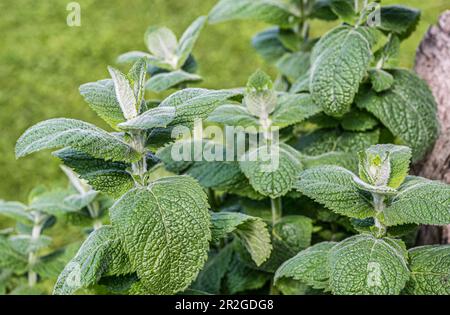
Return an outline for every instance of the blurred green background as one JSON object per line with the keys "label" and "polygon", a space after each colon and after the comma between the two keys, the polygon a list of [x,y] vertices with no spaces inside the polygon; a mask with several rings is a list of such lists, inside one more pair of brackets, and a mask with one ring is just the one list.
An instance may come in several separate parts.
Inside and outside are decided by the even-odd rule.
{"label": "blurred green background", "polygon": [[[58,167],[58,161],[46,152],[37,153],[16,162],[14,155],[14,143],[25,129],[42,120],[57,117],[67,117],[85,120],[108,128],[84,103],[78,92],[78,85],[108,77],[106,65],[114,65],[116,57],[121,53],[131,50],[145,50],[142,36],[149,25],[162,24],[171,28],[179,35],[197,16],[207,14],[217,0],[78,0],[81,6],[81,27],[69,27],[66,23],[66,5],[71,1],[55,0],[38,1],[34,0],[23,0],[7,1],[0,1],[0,37],[2,41],[0,52],[0,199],[23,200],[31,188],[37,184],[56,185],[64,183],[64,177]],[[260,67],[273,72],[255,53],[250,44],[251,36],[268,26],[250,21],[207,25],[193,51],[199,63],[199,70],[204,79],[202,86],[210,88],[228,88],[243,85],[250,74]],[[383,4],[398,3],[422,9],[422,21],[416,32],[402,47],[401,65],[407,67],[413,66],[416,47],[430,24],[435,23],[440,13],[450,7],[449,0],[383,0]],[[329,26],[319,23],[314,25],[314,34],[322,34]]]}

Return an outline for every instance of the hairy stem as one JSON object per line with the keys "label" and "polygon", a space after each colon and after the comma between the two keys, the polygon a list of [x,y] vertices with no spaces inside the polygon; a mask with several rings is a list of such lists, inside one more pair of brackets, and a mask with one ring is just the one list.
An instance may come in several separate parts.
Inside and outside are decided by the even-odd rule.
{"label": "hairy stem", "polygon": [[99,221],[100,211],[100,206],[98,202],[99,201],[95,201],[90,204],[87,205],[88,210],[91,218],[94,219],[94,223],[93,226],[94,230],[96,230],[102,226],[102,223],[100,219]]}
{"label": "hairy stem", "polygon": [[381,215],[384,211],[385,207],[385,196],[378,194],[373,193],[373,202],[375,210],[377,214],[377,216],[374,218],[375,222],[375,226],[378,230],[378,235],[376,236],[380,237],[384,236],[386,232],[386,226],[378,219],[378,215]]}
{"label": "hairy stem", "polygon": [[272,220],[272,225],[275,225],[276,222],[281,219],[282,215],[282,202],[280,196],[279,198],[271,199]]}
{"label": "hairy stem", "polygon": [[142,159],[136,162],[132,163],[132,167],[133,175],[134,175],[138,176],[140,180],[140,184],[145,185],[145,178],[144,178],[147,171],[147,164],[145,152],[145,133],[141,132],[139,132],[131,134],[132,138],[132,142],[135,149],[139,152],[143,154],[143,155]]}
{"label": "hairy stem", "polygon": [[[35,251],[31,251],[28,255],[28,283],[29,287],[33,287],[36,285],[37,281],[37,273],[32,270],[34,266],[37,261],[37,255]],[[41,220],[41,216],[37,213],[34,220],[34,224],[32,229],[31,240],[32,242],[37,241],[40,236],[42,229]]]}

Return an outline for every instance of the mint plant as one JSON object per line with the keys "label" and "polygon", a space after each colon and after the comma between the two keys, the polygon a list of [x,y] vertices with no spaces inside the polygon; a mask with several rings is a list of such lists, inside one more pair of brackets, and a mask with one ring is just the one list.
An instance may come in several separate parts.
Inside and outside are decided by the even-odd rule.
{"label": "mint plant", "polygon": [[[52,154],[60,159],[73,188],[49,193],[42,200],[50,214],[76,225],[90,226],[89,236],[60,273],[53,294],[93,293],[98,294],[235,294],[239,293],[304,294],[323,292],[350,294],[448,293],[447,247],[420,247],[407,250],[408,240],[419,224],[449,224],[448,186],[408,175],[410,162],[422,159],[437,137],[436,103],[427,85],[409,70],[396,68],[396,60],[401,42],[413,32],[421,12],[401,6],[382,6],[374,2],[356,6],[354,0],[221,0],[208,16],[196,19],[178,40],[170,28],[151,26],[144,37],[148,52],[132,51],[119,56],[118,62],[132,64],[127,74],[108,66],[110,78],[81,85],[79,90],[85,101],[112,128],[109,132],[87,122],[64,118],[49,119],[28,129],[16,143],[17,158],[45,149],[60,149]],[[262,71],[254,72],[244,88],[220,90],[185,87],[200,80],[192,50],[206,22],[214,23],[234,19],[256,19],[277,25],[257,35],[252,42],[256,50],[280,72],[275,81]],[[318,39],[310,36],[310,22],[314,19],[344,21]],[[160,93],[170,89],[180,89],[161,100],[147,100],[144,92]],[[0,279],[9,279],[15,271],[1,266]],[[427,256],[436,258],[433,263],[427,262]],[[405,146],[378,143],[399,143]]]}
{"label": "mint plant", "polygon": [[[103,226],[95,230],[88,238],[75,256],[62,272],[55,286],[54,294],[70,294],[82,288],[94,287],[105,277],[125,278],[134,280],[129,292],[142,293],[175,293],[185,288],[193,281],[205,262],[211,236],[209,207],[205,193],[194,179],[184,176],[173,176],[155,177],[152,173],[156,159],[151,150],[152,142],[164,128],[191,121],[194,115],[205,116],[221,102],[239,93],[234,90],[211,91],[203,89],[186,89],[170,96],[156,107],[150,108],[143,95],[147,64],[146,59],[139,59],[127,75],[114,68],[109,68],[112,79],[86,84],[80,87],[80,92],[91,106],[116,132],[108,132],[88,123],[71,119],[53,119],[40,123],[26,131],[17,143],[16,154],[20,157],[39,150],[60,147],[64,148],[54,153],[68,166],[73,169],[96,190],[117,198],[110,210],[111,225]],[[73,173],[69,173],[74,186],[82,185]],[[82,197],[89,193],[83,185],[79,190]]]}
{"label": "mint plant", "polygon": [[76,248],[76,243],[63,248],[54,248],[52,237],[43,233],[55,225],[58,212],[69,209],[76,211],[77,207],[74,196],[63,190],[46,191],[42,188],[36,188],[29,194],[29,201],[28,205],[14,201],[0,201],[0,215],[13,220],[16,224],[14,228],[3,230],[0,234],[0,288],[2,288],[2,294],[8,293],[13,294],[43,294],[47,293],[44,286],[40,285],[42,281],[49,280],[54,281]]}
{"label": "mint plant", "polygon": [[277,271],[275,279],[290,277],[314,288],[330,291],[334,294],[398,294],[402,293],[417,294],[448,294],[450,288],[447,281],[449,266],[449,246],[429,246],[414,248],[408,251],[404,242],[398,238],[402,226],[422,224],[441,225],[450,223],[449,200],[450,186],[419,177],[407,176],[412,152],[408,147],[391,145],[375,145],[359,154],[359,176],[346,169],[335,166],[320,166],[302,172],[296,186],[299,191],[335,212],[352,218],[355,228],[362,232],[339,243],[327,242],[314,245],[283,264]]}
{"label": "mint plant", "polygon": [[125,63],[134,62],[141,58],[145,58],[149,65],[148,71],[152,76],[145,84],[145,88],[150,91],[157,92],[161,92],[174,87],[186,84],[190,82],[197,82],[203,79],[195,73],[197,67],[196,62],[191,53],[200,33],[206,22],[206,17],[202,16],[195,20],[187,29],[181,37],[179,41],[171,30],[166,27],[152,26],[147,29],[144,38],[145,43],[150,53],[138,51],[133,51],[122,54],[118,58],[118,63]]}
{"label": "mint plant", "polygon": [[[312,0],[300,1],[296,0],[254,1],[220,0],[210,13],[209,22],[216,23],[237,19],[249,19],[262,21],[277,25],[254,36],[252,43],[258,53],[266,60],[275,65],[279,72],[277,88],[291,93],[308,92],[315,103],[322,108],[325,114],[337,120],[320,120],[318,131],[311,136],[308,142],[314,142],[313,138],[319,138],[315,148],[323,147],[320,139],[324,132],[328,137],[337,138],[342,137],[356,141],[364,136],[366,140],[375,139],[371,144],[397,141],[412,148],[414,161],[420,160],[436,140],[438,130],[435,102],[425,83],[414,74],[404,69],[395,68],[397,63],[400,43],[412,34],[420,18],[420,11],[403,6],[382,6],[376,2],[345,0],[332,0],[326,1]],[[312,20],[324,20],[328,21],[341,19],[345,24],[337,26],[320,38],[312,38],[310,25]],[[366,133],[375,130],[381,130],[383,138],[379,135]],[[323,150],[316,150],[315,154],[328,153],[328,147]],[[334,149],[340,153],[348,151],[338,146]]]}
{"label": "mint plant", "polygon": [[[103,225],[102,221],[108,209],[112,204],[112,199],[109,197],[96,191],[84,180],[70,168],[62,164],[61,168],[69,180],[71,187],[77,192],[69,196],[65,199],[66,203],[70,198],[70,202],[73,203],[73,207],[68,209],[65,207],[61,207],[62,211],[66,210],[64,215],[69,218],[69,222],[76,225],[79,224],[83,225],[87,224],[91,224],[93,229],[98,229]],[[68,150],[63,149],[55,154],[60,157],[65,156]],[[74,211],[77,207],[79,211]]]}

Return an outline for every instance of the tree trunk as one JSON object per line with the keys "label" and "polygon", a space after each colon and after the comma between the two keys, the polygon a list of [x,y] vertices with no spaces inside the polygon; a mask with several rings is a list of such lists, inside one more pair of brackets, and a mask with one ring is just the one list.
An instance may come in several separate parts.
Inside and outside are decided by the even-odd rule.
{"label": "tree trunk", "polygon": [[[414,166],[414,170],[415,174],[434,180],[440,180],[450,184],[450,11],[446,11],[440,17],[438,24],[429,28],[417,51],[416,58],[415,69],[419,76],[427,82],[431,89],[436,99],[438,106],[438,113],[441,129],[439,137],[433,149],[423,161]],[[418,237],[418,245],[442,243],[450,243],[450,226],[442,228],[427,226],[421,228]]]}

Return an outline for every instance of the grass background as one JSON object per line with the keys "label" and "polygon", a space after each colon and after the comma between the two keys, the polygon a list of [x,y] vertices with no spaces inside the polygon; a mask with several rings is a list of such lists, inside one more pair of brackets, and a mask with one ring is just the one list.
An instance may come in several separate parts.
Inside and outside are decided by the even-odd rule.
{"label": "grass background", "polygon": [[[161,24],[170,27],[179,35],[197,16],[207,14],[217,0],[107,0],[78,0],[81,6],[81,27],[68,27],[66,23],[66,6],[69,1],[57,0],[38,1],[34,0],[0,1],[0,36],[2,43],[0,56],[0,199],[15,200],[24,200],[31,188],[38,184],[59,185],[66,182],[58,166],[58,161],[46,152],[37,153],[16,162],[14,155],[15,142],[25,129],[42,120],[57,117],[67,117],[85,120],[107,128],[105,124],[89,109],[78,93],[78,85],[108,77],[106,66],[115,64],[116,57],[121,53],[131,50],[144,50],[143,35],[148,25]],[[250,74],[260,67],[273,72],[256,54],[251,47],[250,40],[252,35],[268,26],[250,21],[238,22],[234,21],[217,25],[207,25],[196,46],[194,53],[199,63],[199,70],[205,81],[200,85],[210,88],[227,88],[243,85]],[[414,61],[415,49],[429,25],[435,23],[440,13],[450,7],[449,0],[383,0],[383,4],[398,3],[422,9],[422,20],[416,32],[402,45],[401,66],[411,67]],[[318,35],[326,31],[330,25],[314,23],[314,34]]]}

